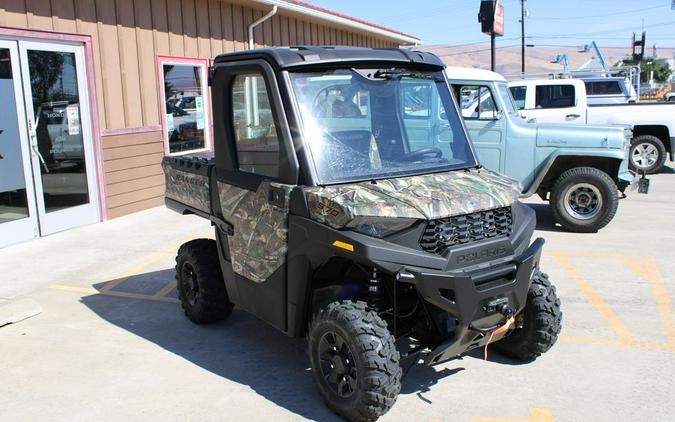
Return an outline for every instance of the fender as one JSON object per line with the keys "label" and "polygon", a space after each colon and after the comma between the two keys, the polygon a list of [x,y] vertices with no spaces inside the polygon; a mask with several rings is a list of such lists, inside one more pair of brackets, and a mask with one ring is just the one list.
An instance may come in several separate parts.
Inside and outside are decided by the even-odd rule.
{"label": "fender", "polygon": [[[574,157],[578,158],[579,154],[578,150],[570,149],[557,149],[553,152],[552,152],[544,162],[540,164],[536,170],[537,176],[529,186],[527,186],[521,195],[522,199],[536,194],[539,187],[550,169],[558,158],[569,157]],[[583,149],[584,157],[588,157],[603,158],[622,161],[626,159],[625,151],[616,149],[610,150],[603,150]],[[619,174],[614,177],[619,177]]]}

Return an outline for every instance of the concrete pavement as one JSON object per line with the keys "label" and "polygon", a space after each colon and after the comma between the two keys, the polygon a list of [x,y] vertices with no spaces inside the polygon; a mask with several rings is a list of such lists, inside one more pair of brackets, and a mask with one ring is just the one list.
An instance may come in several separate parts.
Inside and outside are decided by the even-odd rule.
{"label": "concrete pavement", "polygon": [[[178,245],[189,238],[211,236],[209,223],[198,218],[181,216],[161,208],[86,227],[0,250],[0,266],[3,270],[0,298],[33,298],[43,309],[41,314],[0,329],[0,421],[62,420],[66,421],[115,420],[215,421],[230,420],[337,420],[325,407],[312,382],[303,339],[291,339],[238,309],[228,320],[213,326],[194,326],[182,315],[173,283],[173,259]],[[416,365],[409,370],[396,406],[381,420],[488,422],[493,421],[670,421],[675,419],[675,324],[673,317],[675,258],[672,222],[675,203],[675,175],[670,171],[652,177],[652,193],[646,196],[634,194],[621,201],[617,218],[598,234],[575,234],[560,231],[552,222],[547,206],[538,200],[527,201],[537,210],[539,221],[537,235],[547,239],[542,265],[558,288],[564,314],[562,338],[552,350],[533,363],[522,365],[490,352],[488,362],[482,360],[482,350],[432,368]]]}

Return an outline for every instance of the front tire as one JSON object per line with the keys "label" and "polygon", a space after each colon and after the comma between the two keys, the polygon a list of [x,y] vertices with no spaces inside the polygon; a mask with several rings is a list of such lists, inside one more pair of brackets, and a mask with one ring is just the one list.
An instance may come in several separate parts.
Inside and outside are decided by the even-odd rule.
{"label": "front tire", "polygon": [[658,137],[651,135],[640,135],[635,138],[631,144],[629,158],[629,167],[634,170],[640,173],[645,172],[648,174],[653,174],[659,172],[662,168],[665,162],[667,153],[663,142]]}
{"label": "front tire", "polygon": [[330,303],[316,313],[309,327],[308,338],[309,355],[314,378],[320,393],[329,408],[342,417],[351,421],[372,421],[384,414],[394,405],[400,391],[402,372],[399,363],[400,357],[386,323],[363,302],[342,301]]}
{"label": "front tire", "polygon": [[562,314],[560,306],[560,301],[557,296],[556,290],[545,273],[537,272],[534,276],[529,290],[525,309],[516,318],[516,328],[506,337],[494,344],[494,348],[504,355],[517,360],[530,361],[535,359],[550,349],[556,342],[561,329]]}
{"label": "front tire", "polygon": [[565,229],[575,232],[582,232],[587,233],[596,232],[607,225],[614,217],[618,208],[618,189],[615,183],[605,172],[593,167],[579,167],[565,171],[556,181],[551,190],[550,207],[554,217]]}
{"label": "front tire", "polygon": [[176,274],[177,288],[181,305],[187,317],[193,322],[199,324],[206,324],[221,321],[231,314],[233,305],[228,298],[220,267],[217,246],[214,240],[208,239],[196,239],[183,244],[179,249],[176,259]]}

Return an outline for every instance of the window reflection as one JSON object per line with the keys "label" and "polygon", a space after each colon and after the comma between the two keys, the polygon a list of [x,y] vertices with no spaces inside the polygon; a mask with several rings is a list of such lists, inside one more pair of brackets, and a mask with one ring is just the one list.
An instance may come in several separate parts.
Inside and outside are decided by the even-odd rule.
{"label": "window reflection", "polygon": [[205,136],[204,132],[206,125],[205,105],[203,87],[202,74],[203,66],[172,64],[163,64],[164,82],[164,98],[166,109],[166,119],[169,144],[169,152],[174,153],[201,149],[205,148]]}
{"label": "window reflection", "polygon": [[89,202],[83,139],[80,118],[81,114],[74,53],[28,50],[28,59],[37,146],[45,208],[47,212],[84,204]]}

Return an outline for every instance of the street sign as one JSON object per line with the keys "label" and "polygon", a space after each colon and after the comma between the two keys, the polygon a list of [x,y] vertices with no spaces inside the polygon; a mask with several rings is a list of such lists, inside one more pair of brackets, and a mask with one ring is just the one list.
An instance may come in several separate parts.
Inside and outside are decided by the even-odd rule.
{"label": "street sign", "polygon": [[497,2],[496,5],[494,20],[493,30],[496,36],[504,36],[504,8],[501,3]]}
{"label": "street sign", "polygon": [[497,0],[482,0],[481,3],[478,19],[481,24],[481,31],[487,35],[503,36],[504,32],[504,6]]}

